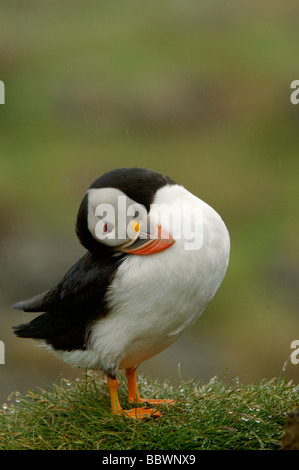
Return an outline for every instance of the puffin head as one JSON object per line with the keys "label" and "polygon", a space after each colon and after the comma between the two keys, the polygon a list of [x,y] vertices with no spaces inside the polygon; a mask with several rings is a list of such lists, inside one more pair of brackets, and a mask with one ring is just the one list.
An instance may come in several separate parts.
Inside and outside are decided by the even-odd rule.
{"label": "puffin head", "polygon": [[153,254],[164,250],[172,245],[175,241],[171,236],[152,220],[149,214],[151,204],[157,191],[164,186],[177,184],[168,177],[147,169],[137,168],[123,168],[110,171],[97,178],[89,187],[82,201],[77,215],[76,232],[81,244],[94,255],[107,256],[114,254],[128,253],[142,255]]}

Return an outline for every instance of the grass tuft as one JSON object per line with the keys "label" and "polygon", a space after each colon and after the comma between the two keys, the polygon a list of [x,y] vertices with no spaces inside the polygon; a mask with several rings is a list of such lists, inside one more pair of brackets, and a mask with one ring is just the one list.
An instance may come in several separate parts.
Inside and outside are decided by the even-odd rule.
{"label": "grass tuft", "polygon": [[[110,409],[110,404],[106,381],[94,374],[87,373],[83,378],[72,381],[64,379],[44,390],[30,391],[23,397],[17,392],[12,393],[0,411],[0,450],[24,449],[43,450],[81,450],[85,449],[114,450],[221,450],[228,449],[241,450],[279,449],[287,412],[299,405],[298,387],[284,378],[265,380],[244,386],[236,379],[228,385],[214,377],[206,386],[195,381],[182,382],[176,390],[167,382],[161,383],[138,376],[141,395],[148,398],[172,398],[176,400],[176,405],[163,406],[163,417],[138,421],[121,416],[112,416]],[[124,408],[129,408],[126,395],[126,382],[121,377],[119,393],[120,401]]]}

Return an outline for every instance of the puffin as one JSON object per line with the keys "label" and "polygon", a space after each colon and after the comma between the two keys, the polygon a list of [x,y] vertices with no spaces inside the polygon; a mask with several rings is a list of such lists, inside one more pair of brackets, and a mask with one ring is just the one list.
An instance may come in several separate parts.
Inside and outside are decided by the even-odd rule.
{"label": "puffin", "polygon": [[[32,338],[71,367],[102,371],[106,375],[112,414],[128,416],[137,419],[161,416],[160,405],[174,403],[170,400],[141,398],[138,391],[137,368],[140,364],[159,353],[176,341],[186,329],[195,323],[214,296],[223,280],[229,263],[230,239],[227,228],[220,215],[209,205],[169,177],[149,169],[135,167],[114,169],[98,177],[86,191],[78,210],[75,229],[78,239],[85,249],[84,255],[77,261],[54,287],[43,293],[27,300],[17,302],[13,308],[26,312],[41,313],[27,323],[13,327],[15,335],[22,338]],[[124,410],[120,403],[118,395],[118,378],[120,370],[125,370],[129,402],[133,409]]]}

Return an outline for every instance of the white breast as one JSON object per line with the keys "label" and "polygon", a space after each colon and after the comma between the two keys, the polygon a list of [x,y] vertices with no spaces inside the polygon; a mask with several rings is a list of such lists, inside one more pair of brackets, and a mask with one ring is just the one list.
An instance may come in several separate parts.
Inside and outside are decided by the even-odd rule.
{"label": "white breast", "polygon": [[[108,305],[111,310],[111,314],[97,322],[94,326],[90,338],[90,358],[98,368],[103,364],[113,366],[116,362],[121,369],[138,364],[163,350],[176,340],[186,328],[196,321],[216,292],[225,274],[228,264],[230,245],[228,232],[220,216],[208,205],[180,186],[167,186],[158,191],[154,201],[155,205],[150,213],[151,218],[159,218],[164,230],[169,230],[171,235],[178,230],[179,208],[184,204],[191,205],[193,215],[202,214],[202,224],[192,221],[191,228],[196,226],[202,232],[197,234],[202,243],[200,249],[190,250],[190,240],[175,237],[176,243],[164,251],[156,254],[145,256],[131,255],[122,262],[110,287],[107,296]],[[172,207],[169,218],[168,206]]]}

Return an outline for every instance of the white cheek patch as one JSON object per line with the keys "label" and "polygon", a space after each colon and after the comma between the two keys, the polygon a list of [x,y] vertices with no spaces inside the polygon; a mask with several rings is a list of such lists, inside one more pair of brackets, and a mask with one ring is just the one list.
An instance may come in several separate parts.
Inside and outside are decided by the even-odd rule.
{"label": "white cheek patch", "polygon": [[110,204],[101,204],[96,207],[95,212],[95,216],[97,220],[96,224],[94,228],[95,234],[95,238],[101,241],[110,240],[116,240],[116,227],[115,223],[116,217],[114,206]]}
{"label": "white cheek patch", "polygon": [[88,228],[93,237],[99,242],[108,246],[119,246],[129,241],[132,235],[131,226],[132,220],[141,221],[147,216],[147,212],[144,206],[137,203],[125,195],[122,191],[112,188],[88,189]]}

